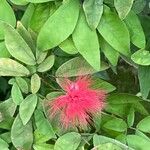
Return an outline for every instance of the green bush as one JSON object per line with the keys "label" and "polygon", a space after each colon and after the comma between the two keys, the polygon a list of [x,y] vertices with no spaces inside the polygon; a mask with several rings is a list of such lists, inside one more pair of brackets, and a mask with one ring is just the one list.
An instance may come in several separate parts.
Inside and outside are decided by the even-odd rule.
{"label": "green bush", "polygon": [[[150,10],[150,4],[149,0],[0,0],[0,150],[7,150],[21,149],[26,150],[95,150],[149,150],[150,144],[150,117],[149,112],[150,106],[149,102],[150,80]],[[87,88],[89,80],[91,80],[92,87],[88,90],[101,93],[105,92],[107,96],[104,107],[102,111],[95,109],[99,105],[92,106],[84,112],[90,118],[84,118],[82,114],[70,122],[65,120],[66,116],[58,116],[53,119],[51,110],[55,109],[67,114],[67,110],[70,105],[68,99],[61,104],[63,100],[62,95],[68,96],[65,90],[70,92],[72,89],[81,88],[78,92],[83,94],[87,103],[83,107],[91,105],[87,102],[96,100],[97,98],[86,99],[88,95],[82,91]],[[58,100],[59,97],[60,103],[57,105],[60,109],[52,107],[53,102]],[[85,129],[78,125],[83,122],[89,122]],[[106,96],[100,95],[97,100],[103,100]],[[78,113],[79,108],[75,107],[73,113]],[[87,82],[78,83],[76,88],[76,83],[85,79]],[[64,128],[63,123],[70,127]],[[75,126],[70,125],[75,124]]]}

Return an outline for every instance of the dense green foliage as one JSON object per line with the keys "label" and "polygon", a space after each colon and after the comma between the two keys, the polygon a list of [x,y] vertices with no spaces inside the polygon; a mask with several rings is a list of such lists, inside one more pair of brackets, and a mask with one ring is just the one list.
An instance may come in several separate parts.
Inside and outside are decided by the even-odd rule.
{"label": "dense green foliage", "polygon": [[[0,150],[13,150],[17,149],[28,150],[91,150],[150,150],[150,94],[150,12],[150,4],[149,0],[0,0]],[[93,123],[87,130],[76,129],[68,130],[64,130],[49,119],[47,103],[57,97],[62,93],[61,82],[64,78],[73,78],[77,76],[90,75],[93,77],[93,88],[106,90],[107,94],[106,105],[100,116],[93,118]]]}

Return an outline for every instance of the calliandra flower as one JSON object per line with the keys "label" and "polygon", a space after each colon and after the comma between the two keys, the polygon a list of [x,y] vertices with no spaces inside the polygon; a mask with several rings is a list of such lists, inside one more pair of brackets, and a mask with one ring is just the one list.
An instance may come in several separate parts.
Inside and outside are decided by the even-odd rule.
{"label": "calliandra flower", "polygon": [[106,95],[105,91],[101,90],[95,90],[89,87],[92,85],[92,79],[88,76],[84,77],[79,77],[74,81],[72,81],[68,79],[65,80],[63,87],[66,92],[65,95],[62,95],[58,97],[49,103],[50,109],[50,117],[52,118],[59,117],[59,120],[63,127],[67,128],[70,127],[83,127],[81,128],[87,127],[91,120],[94,115],[98,113],[102,110],[104,106],[104,102]]}

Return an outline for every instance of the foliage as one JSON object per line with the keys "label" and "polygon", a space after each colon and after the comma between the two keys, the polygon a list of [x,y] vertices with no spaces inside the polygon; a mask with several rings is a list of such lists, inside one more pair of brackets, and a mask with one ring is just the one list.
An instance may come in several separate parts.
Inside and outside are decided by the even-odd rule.
{"label": "foliage", "polygon": [[[5,150],[21,149],[26,150],[91,150],[128,150],[149,150],[150,144],[150,117],[149,113],[150,105],[150,34],[149,30],[150,26],[150,5],[149,0],[0,0],[0,99],[0,149]],[[79,128],[64,130],[61,125],[49,118],[49,109],[47,103],[63,93],[62,86],[62,81],[68,78],[74,79],[76,76],[92,75],[93,84],[92,88],[106,90],[107,96],[105,107],[99,116],[94,117],[90,126],[85,130]]]}

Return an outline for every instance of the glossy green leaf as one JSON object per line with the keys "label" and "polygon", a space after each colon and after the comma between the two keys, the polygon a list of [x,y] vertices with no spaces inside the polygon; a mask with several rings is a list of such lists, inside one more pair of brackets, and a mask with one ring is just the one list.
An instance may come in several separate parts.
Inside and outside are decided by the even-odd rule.
{"label": "glossy green leaf", "polygon": [[51,55],[48,57],[38,66],[37,71],[40,72],[45,72],[52,68],[52,67],[54,64],[55,59],[54,55]]}
{"label": "glossy green leaf", "polygon": [[135,117],[135,112],[134,107],[131,107],[129,111],[129,114],[127,116],[127,122],[129,127],[133,126]]}
{"label": "glossy green leaf", "polygon": [[150,141],[149,141],[146,139],[136,135],[128,135],[127,138],[127,142],[129,146],[130,146],[136,150],[139,150],[137,149],[142,150],[149,150],[150,145]]}
{"label": "glossy green leaf", "polygon": [[137,125],[137,129],[141,130],[141,131],[149,133],[150,131],[150,116],[148,116],[146,117],[140,121]]}
{"label": "glossy green leaf", "polygon": [[50,12],[49,14],[52,4],[53,3],[43,3],[41,4],[37,4],[35,7],[34,12],[32,16],[31,20],[29,24],[29,26],[33,31],[37,33],[39,32],[41,28],[47,20],[49,18],[50,14]]}
{"label": "glossy green leaf", "polygon": [[0,138],[0,148],[4,150],[9,150],[9,148],[7,147],[9,147],[8,143],[4,141],[4,140]]}
{"label": "glossy green leaf", "polygon": [[116,66],[118,61],[119,55],[119,53],[115,50],[114,49],[114,48],[109,45],[102,37],[100,40],[101,49],[106,57],[113,66]]}
{"label": "glossy green leaf", "polygon": [[83,7],[85,13],[86,19],[88,23],[88,25],[89,25],[91,29],[96,29],[96,28],[98,25],[102,15],[103,11],[103,0],[84,0]]}
{"label": "glossy green leaf", "polygon": [[0,42],[0,58],[9,58],[11,56],[7,49],[5,45],[5,42]]}
{"label": "glossy green leaf", "polygon": [[150,89],[150,83],[149,85],[150,79],[150,75],[149,77],[150,71],[150,66],[139,66],[138,69],[138,75],[140,86],[140,90],[143,98],[146,99],[148,96]]}
{"label": "glossy green leaf", "polygon": [[26,125],[30,119],[35,109],[37,104],[37,99],[38,101],[37,96],[38,95],[32,94],[30,95],[29,95],[24,99],[20,105],[19,110],[20,117],[23,123],[23,125]]}
{"label": "glossy green leaf", "polygon": [[146,42],[144,33],[139,19],[137,15],[132,11],[130,11],[130,12],[125,19],[126,20],[124,20],[129,30],[131,41],[134,45],[140,48],[145,48],[145,46]]}
{"label": "glossy green leaf", "polygon": [[79,133],[71,132],[69,133],[67,133],[60,137],[58,139],[55,144],[54,149],[55,150],[67,150],[65,149],[70,150],[76,150],[79,145],[81,141],[81,135]]}
{"label": "glossy green leaf", "polygon": [[27,5],[29,3],[25,0],[9,0],[16,5]]}
{"label": "glossy green leaf", "polygon": [[52,126],[45,117],[42,111],[41,111],[37,109],[36,109],[35,113],[34,111],[35,122],[37,129],[37,130],[41,136],[43,136],[48,139],[55,138],[56,138],[55,133],[52,127]]}
{"label": "glossy green leaf", "polygon": [[123,149],[133,150],[133,149],[122,143],[114,139],[108,137],[95,134],[93,137],[93,142],[94,146],[99,146],[97,145],[108,143],[112,143],[122,148]]}
{"label": "glossy green leaf", "polygon": [[17,84],[18,83],[14,83],[12,87],[11,94],[13,100],[15,104],[20,105],[20,104],[23,100],[23,96],[19,87]]}
{"label": "glossy green leaf", "polygon": [[19,115],[15,118],[15,119],[11,129],[11,138],[12,142],[15,147],[16,148],[28,150],[31,149],[33,141],[32,124],[31,122],[28,122],[25,126],[23,125]]}
{"label": "glossy green leaf", "polygon": [[114,0],[114,5],[117,11],[120,18],[120,19],[124,19],[128,14],[130,11],[133,4],[133,1],[135,0],[122,0],[124,1],[120,0]]}
{"label": "glossy green leaf", "polygon": [[11,55],[20,61],[26,64],[31,65],[35,65],[36,61],[35,63],[35,58],[30,48],[25,41],[20,35],[17,31],[10,26],[9,25],[5,25],[5,43],[8,50]]}
{"label": "glossy green leaf", "polygon": [[[79,1],[77,0],[71,0],[66,2],[57,9],[53,15],[49,18],[41,29],[39,34],[38,36],[37,45],[40,50],[47,50],[52,48],[58,45],[68,37],[73,31],[77,22],[78,17],[79,13]],[[48,37],[51,36],[51,38]]]}
{"label": "glossy green leaf", "polygon": [[146,66],[150,65],[150,52],[146,50],[139,50],[135,52],[131,57],[132,60],[136,63],[140,65]]}
{"label": "glossy green leaf", "polygon": [[86,21],[85,15],[84,15],[83,11],[81,11],[79,19],[76,27],[74,31],[72,36],[73,38],[74,43],[77,48],[79,52],[85,59],[95,70],[99,71],[100,69],[100,55],[99,46],[98,37],[95,29],[93,32],[88,25]]}
{"label": "glossy green leaf", "polygon": [[[56,72],[56,76],[59,77],[65,77],[78,76],[90,74],[97,72],[97,71],[92,68],[94,67],[92,67],[81,57],[76,57],[66,62],[59,67]],[[108,65],[106,64],[102,64],[101,71],[108,69]]]}
{"label": "glossy green leaf", "polygon": [[[16,24],[16,20],[15,15],[13,10],[6,0],[1,0],[0,11],[0,21],[4,21],[4,22],[9,24],[13,26],[14,28]],[[0,39],[4,39],[4,24],[0,22]]]}
{"label": "glossy green leaf", "polygon": [[116,88],[116,87],[109,83],[99,78],[92,78],[92,84],[91,88],[94,89],[100,89],[105,91],[109,93],[110,92],[114,91]]}
{"label": "glossy green leaf", "polygon": [[127,125],[125,121],[119,118],[115,118],[113,119],[108,121],[103,125],[103,129],[104,128],[115,131],[120,132],[125,132],[127,129]]}
{"label": "glossy green leaf", "polygon": [[77,48],[76,48],[72,39],[72,37],[70,37],[68,38],[59,45],[60,48],[65,52],[69,54],[77,54],[78,52]]}
{"label": "glossy green leaf", "polygon": [[31,81],[31,92],[34,94],[38,92],[40,88],[41,84],[41,80],[39,76],[37,75],[39,74],[34,74],[33,76],[32,74]]}
{"label": "glossy green leaf", "polygon": [[29,89],[28,84],[26,80],[20,77],[16,77],[16,82],[23,93],[27,94],[29,91]]}
{"label": "glossy green leaf", "polygon": [[29,75],[29,70],[25,67],[19,63],[11,59],[7,58],[0,58],[0,76],[25,76]]}
{"label": "glossy green leaf", "polygon": [[128,30],[126,26],[119,18],[115,13],[110,11],[109,8],[105,8],[105,10],[98,26],[98,30],[99,32],[106,41],[116,50],[126,56],[130,55],[130,39]]}

